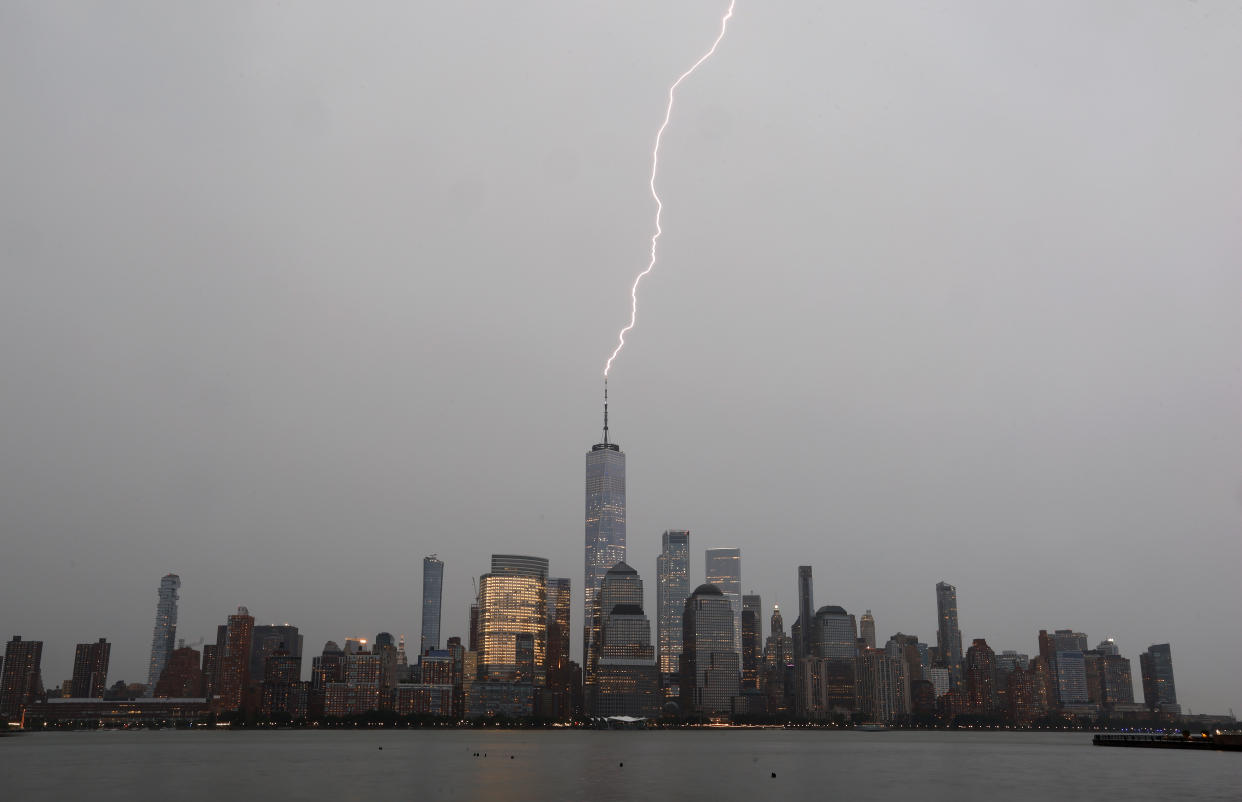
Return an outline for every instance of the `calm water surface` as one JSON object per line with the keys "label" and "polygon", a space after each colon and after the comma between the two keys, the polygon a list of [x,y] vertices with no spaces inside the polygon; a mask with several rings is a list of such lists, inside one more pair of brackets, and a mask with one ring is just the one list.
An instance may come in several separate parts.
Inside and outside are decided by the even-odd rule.
{"label": "calm water surface", "polygon": [[295,800],[533,800],[723,799],[764,800],[963,800],[1242,799],[1242,754],[1092,747],[1089,734],[975,732],[830,732],[773,729],[631,732],[535,731],[456,731],[96,732],[29,734],[0,739],[0,798],[16,800]]}

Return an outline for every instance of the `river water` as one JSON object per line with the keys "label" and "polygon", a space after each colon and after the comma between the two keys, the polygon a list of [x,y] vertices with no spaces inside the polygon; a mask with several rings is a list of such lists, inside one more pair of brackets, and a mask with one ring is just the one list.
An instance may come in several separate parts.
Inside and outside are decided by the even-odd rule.
{"label": "river water", "polygon": [[1090,734],[947,731],[872,732],[764,729],[641,731],[392,730],[336,731],[111,731],[25,734],[0,740],[0,798],[16,800],[269,800],[539,800],[804,800],[965,800],[1242,799],[1242,753],[1092,747]]}

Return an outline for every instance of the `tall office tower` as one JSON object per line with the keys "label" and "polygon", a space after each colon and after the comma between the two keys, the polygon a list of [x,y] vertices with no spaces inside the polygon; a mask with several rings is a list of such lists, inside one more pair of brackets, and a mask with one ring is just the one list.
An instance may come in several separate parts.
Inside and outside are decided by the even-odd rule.
{"label": "tall office tower", "polygon": [[937,646],[943,666],[949,669],[952,684],[956,687],[960,684],[962,677],[962,637],[959,625],[957,599],[955,587],[944,582],[939,582],[936,586],[936,592],[938,619]]}
{"label": "tall office tower", "polygon": [[481,646],[478,635],[479,611],[479,606],[477,602],[477,591],[476,593],[476,601],[470,605],[469,612],[469,626],[468,643],[469,647],[468,651],[477,652],[481,650]]}
{"label": "tall office tower", "polygon": [[680,676],[681,683],[680,704],[683,713],[693,713],[710,717],[730,714],[732,707],[732,698],[738,694],[739,659],[734,647],[736,640],[734,628],[735,620],[732,606],[719,588],[710,583],[698,587],[686,602],[683,617],[683,647]]}
{"label": "tall office tower", "polygon": [[148,671],[147,696],[151,696],[167,661],[175,645],[178,594],[181,582],[177,574],[168,574],[163,577],[160,582]]}
{"label": "tall office tower", "polygon": [[742,597],[741,633],[741,644],[742,687],[746,689],[757,690],[759,686],[759,665],[761,660],[762,642],[761,611],[761,596],[749,594]]}
{"label": "tall office tower", "polygon": [[690,560],[689,543],[690,532],[686,530],[666,530],[662,536],[662,550],[657,559],[657,594],[658,658],[662,682],[666,695],[675,696],[679,691],[680,684],[677,675],[682,646],[682,618],[686,600],[690,594],[689,564]]}
{"label": "tall office tower", "polygon": [[717,586],[729,601],[734,611],[735,649],[739,655],[740,662],[741,644],[741,567],[740,548],[715,548],[705,550],[705,583]]}
{"label": "tall office tower", "polygon": [[1062,706],[1085,704],[1089,702],[1086,674],[1085,653],[1079,650],[1058,650],[1056,654],[1055,667],[1055,675],[1058,698]]}
{"label": "tall office tower", "polygon": [[794,640],[798,658],[812,656],[814,649],[814,645],[811,638],[806,635],[813,629],[812,620],[815,611],[813,600],[812,566],[798,566],[798,623],[802,634]]}
{"label": "tall office tower", "polygon": [[210,702],[215,694],[218,663],[218,645],[205,643],[203,647],[201,668],[202,678],[202,689],[201,696]]}
{"label": "tall office tower", "polygon": [[592,446],[585,458],[585,557],[583,595],[583,655],[585,667],[592,638],[591,625],[593,606],[605,573],[626,558],[626,464],[625,455],[616,444],[608,441],[608,413],[607,390],[605,385],[603,441]]}
{"label": "tall office tower", "polygon": [[889,640],[885,647],[890,656],[903,661],[908,684],[913,683],[924,678],[923,671],[922,653],[916,636],[895,633]]}
{"label": "tall office tower", "polygon": [[1120,655],[1119,648],[1113,638],[1109,638],[1100,642],[1096,647],[1096,651],[1105,655]]}
{"label": "tall office tower", "polygon": [[1051,637],[1054,649],[1053,673],[1055,680],[1057,696],[1061,705],[1088,704],[1090,700],[1086,671],[1087,636],[1083,633],[1067,629],[1054,630]]}
{"label": "tall office tower", "polygon": [[1120,703],[1134,703],[1132,671],[1130,660],[1118,654],[1103,653],[1098,659],[1098,696],[1101,703],[1107,705],[1114,705]]}
{"label": "tall office tower", "polygon": [[549,561],[545,558],[522,555],[506,554],[494,554],[491,558],[491,574],[509,574],[523,576],[533,576],[547,580]]}
{"label": "tall office tower", "polygon": [[262,681],[266,659],[277,650],[284,650],[288,655],[297,659],[300,668],[303,652],[303,637],[299,632],[298,627],[287,624],[254,625],[252,629],[251,648],[248,671],[249,679],[256,684]]}
{"label": "tall office tower", "polygon": [[312,659],[311,683],[313,691],[321,691],[327,683],[343,681],[344,652],[335,641],[327,641],[320,656]]}
{"label": "tall office tower", "polygon": [[548,687],[557,690],[569,690],[570,682],[570,648],[571,630],[570,619],[572,602],[570,578],[548,578],[547,583],[547,599],[546,604],[547,626],[547,645],[545,662]]}
{"label": "tall office tower", "polygon": [[1151,645],[1148,650],[1140,655],[1140,666],[1145,704],[1150,709],[1157,712],[1176,713],[1180,712],[1176,694],[1170,643]]}
{"label": "tall office tower", "polygon": [[480,643],[480,678],[491,682],[516,682],[523,671],[522,660],[526,651],[521,636],[528,634],[530,655],[533,665],[530,670],[535,685],[543,685],[547,640],[547,559],[517,555],[492,555],[492,572],[479,577],[479,597],[478,636]]}
{"label": "tall office tower", "polygon": [[811,630],[815,635],[805,635],[816,644],[814,656],[836,660],[853,661],[857,654],[857,629],[855,617],[840,606],[829,605],[820,608],[813,617]]}
{"label": "tall office tower", "polygon": [[397,660],[399,668],[403,673],[408,666],[408,654],[406,648],[406,637],[404,633],[399,636],[397,651]]}
{"label": "tall office tower", "polygon": [[152,694],[157,698],[204,698],[203,674],[200,668],[200,653],[191,647],[180,646],[171,654],[159,681],[158,681]]}
{"label": "tall office tower", "polygon": [[383,674],[383,658],[363,648],[352,649],[347,645],[342,662],[342,682],[327,683],[324,689],[324,713],[329,716],[342,717],[360,714],[379,709]]}
{"label": "tall office tower", "polygon": [[858,710],[868,721],[886,723],[909,711],[903,689],[905,680],[902,661],[890,658],[884,649],[864,648],[857,658],[857,686]]}
{"label": "tall office tower", "polygon": [[110,645],[103,637],[96,642],[76,645],[72,680],[71,681],[71,696],[75,698],[95,698],[102,699],[105,688],[110,656]]}
{"label": "tall office tower", "polygon": [[875,621],[869,608],[867,609],[859,621],[859,636],[865,643],[868,648],[876,648],[876,644]]}
{"label": "tall office tower", "polygon": [[1050,709],[1060,707],[1056,669],[1056,646],[1053,636],[1045,630],[1040,630],[1038,636],[1040,666],[1033,666],[1037,679],[1042,683],[1038,690],[1046,705]]}
{"label": "tall office tower", "polygon": [[241,708],[245,691],[251,681],[249,671],[254,619],[245,607],[239,607],[237,613],[229,616],[223,645],[218,643],[216,693],[220,700],[220,710],[225,711],[235,711]]}
{"label": "tall office tower", "polygon": [[988,645],[985,639],[975,639],[964,657],[964,671],[967,695],[967,705],[971,712],[978,715],[991,715],[996,712],[998,699],[996,684],[996,657],[994,652]]}
{"label": "tall office tower", "polygon": [[1006,708],[1004,712],[1008,721],[1012,724],[1020,726],[1028,726],[1047,711],[1041,706],[1040,701],[1042,697],[1038,689],[1039,680],[1034,669],[1028,670],[1019,665],[1015,665],[1008,675],[1006,681]]}
{"label": "tall office tower", "polygon": [[[595,687],[590,709],[593,715],[602,717],[617,716],[652,717],[659,714],[661,699],[659,692],[659,674],[654,647],[651,642],[650,623],[640,604],[617,603],[603,617],[598,661],[595,670]],[[609,571],[601,587],[601,598],[609,595],[609,584],[615,573]]]}
{"label": "tall office tower", "polygon": [[430,650],[439,649],[440,639],[442,595],[444,563],[433,554],[423,559],[422,614],[420,655],[425,654]]}
{"label": "tall office tower", "polygon": [[763,656],[763,665],[760,675],[760,688],[764,695],[769,713],[776,714],[789,712],[792,706],[793,678],[790,666],[793,660],[793,641],[785,632],[779,605],[773,605],[773,610],[770,620],[770,633],[765,644]]}
{"label": "tall office tower", "polygon": [[[459,717],[463,708],[464,698],[463,689],[466,651],[460,636],[450,636],[446,643],[446,649],[452,660],[453,671],[452,678],[453,692],[451,714]],[[555,685],[553,684],[554,674],[548,673],[550,689],[555,690]]]}
{"label": "tall office tower", "polygon": [[264,667],[263,681],[261,687],[260,713],[269,720],[284,719],[294,721],[306,718],[308,705],[308,684],[300,681],[301,658],[289,654],[283,649],[277,649],[267,657]]}
{"label": "tall office tower", "polygon": [[593,694],[597,682],[596,673],[602,644],[603,628],[606,617],[616,605],[633,605],[641,608],[643,603],[643,586],[637,571],[624,562],[620,562],[608,570],[603,577],[598,591],[589,612],[591,617],[588,628],[591,636],[584,666],[584,693],[588,712],[594,710]]}
{"label": "tall office tower", "polygon": [[764,655],[764,661],[767,668],[783,667],[793,661],[793,646],[791,638],[785,633],[780,607],[776,604],[770,619],[770,633],[765,644]]}
{"label": "tall office tower", "polygon": [[[42,693],[41,664],[42,641],[25,641],[19,636],[14,636],[6,645],[2,671],[0,675],[0,716],[7,716],[15,720],[21,716],[23,710],[33,702],[36,697]],[[4,724],[5,719],[0,719],[0,724]]]}
{"label": "tall office tower", "polygon": [[379,658],[381,670],[380,691],[382,700],[387,700],[389,692],[400,680],[398,671],[399,665],[396,642],[392,634],[387,632],[381,632],[376,635],[372,649],[372,654]]}
{"label": "tall office tower", "polygon": [[1083,633],[1065,629],[1053,631],[1053,640],[1056,651],[1073,651],[1086,652],[1088,648],[1087,636]]}
{"label": "tall office tower", "polygon": [[[797,707],[810,715],[821,715],[828,712],[841,712],[854,709],[854,692],[858,662],[857,629],[855,616],[836,605],[827,605],[819,609],[810,621],[810,626],[802,628],[802,637],[814,647],[812,654],[798,663],[803,679],[797,686]],[[901,676],[901,706],[906,698],[904,672]],[[891,680],[886,673],[882,679],[884,689]],[[883,671],[895,670],[885,662]]]}

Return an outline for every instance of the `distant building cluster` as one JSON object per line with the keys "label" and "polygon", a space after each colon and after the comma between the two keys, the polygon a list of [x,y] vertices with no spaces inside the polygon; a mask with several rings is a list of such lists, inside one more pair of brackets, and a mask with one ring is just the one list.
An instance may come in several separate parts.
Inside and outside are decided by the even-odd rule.
{"label": "distant building cluster", "polygon": [[260,624],[241,606],[200,649],[176,640],[179,576],[169,573],[159,582],[147,683],[107,685],[110,646],[106,639],[77,645],[72,676],[57,688],[45,689],[41,673],[42,642],[11,638],[0,666],[0,714],[7,720],[126,722],[224,717],[278,722],[327,721],[396,715],[450,719],[665,719],[725,722],[747,720],[896,724],[972,722],[1027,726],[1046,721],[1174,720],[1180,716],[1170,646],[1156,643],[1139,657],[1143,703],[1136,703],[1131,662],[1110,639],[1089,648],[1086,634],[1068,629],[1038,632],[1036,655],[1007,650],[998,653],[982,637],[963,643],[955,586],[936,584],[935,645],[899,631],[881,644],[870,609],[858,619],[839,604],[815,606],[811,565],[796,567],[797,613],[787,633],[780,605],[773,605],[765,638],[761,596],[742,593],[742,550],[730,547],[705,550],[705,583],[690,589],[690,531],[664,531],[656,567],[654,624],[644,607],[644,582],[626,558],[626,455],[609,439],[605,414],[604,440],[586,453],[582,666],[570,660],[572,591],[569,578],[550,577],[547,558],[515,554],[492,554],[489,571],[479,576],[466,637],[441,638],[444,563],[434,554],[423,559],[421,627],[416,655],[388,632],[328,642],[305,671],[302,636],[292,624]]}

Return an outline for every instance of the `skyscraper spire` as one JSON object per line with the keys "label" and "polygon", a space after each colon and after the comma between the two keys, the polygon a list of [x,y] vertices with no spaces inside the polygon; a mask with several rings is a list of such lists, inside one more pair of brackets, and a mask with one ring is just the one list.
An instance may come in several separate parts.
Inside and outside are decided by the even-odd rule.
{"label": "skyscraper spire", "polygon": [[[603,440],[591,446],[585,461],[585,547],[583,603],[583,656],[589,656],[592,642],[592,613],[605,573],[626,558],[626,502],[625,455],[618,445],[609,441],[607,383],[605,378],[604,393],[604,417]],[[585,672],[590,663],[583,663]]]}

